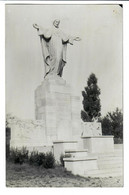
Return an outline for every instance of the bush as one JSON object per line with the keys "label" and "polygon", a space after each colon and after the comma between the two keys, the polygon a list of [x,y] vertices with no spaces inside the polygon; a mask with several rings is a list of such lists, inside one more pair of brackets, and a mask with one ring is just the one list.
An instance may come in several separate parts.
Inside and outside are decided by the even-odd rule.
{"label": "bush", "polygon": [[54,168],[55,166],[55,159],[52,153],[51,152],[44,154],[46,153],[39,153],[34,151],[32,152],[31,153],[29,159],[29,163],[30,165],[41,166],[45,168]]}
{"label": "bush", "polygon": [[46,153],[44,165],[44,168],[48,168],[46,169],[50,168],[54,168],[55,166],[55,159],[53,154],[51,153],[53,152],[48,152],[50,153]]}
{"label": "bush", "polygon": [[118,143],[120,142],[121,144],[123,140],[123,115],[122,111],[117,108],[116,109],[114,112],[108,112],[108,113],[104,118],[100,119],[100,121],[102,124],[102,131],[103,135],[114,135],[115,140],[116,138],[115,143],[119,142]]}
{"label": "bush", "polygon": [[30,164],[31,165],[37,166],[41,166],[48,169],[49,168],[54,168],[55,166],[55,160],[54,156],[51,152],[44,154],[46,153],[39,153],[36,151],[32,151],[29,156],[28,153],[29,153],[28,151],[24,146],[22,149],[14,148],[13,147],[10,151],[10,156],[9,160],[14,163],[21,164],[25,163],[25,162]]}
{"label": "bush", "polygon": [[6,144],[6,160],[9,160],[10,154],[10,148],[9,144]]}
{"label": "bush", "polygon": [[41,164],[44,168],[45,160],[46,157],[44,153],[39,153],[38,158],[38,166],[41,166]]}
{"label": "bush", "polygon": [[114,144],[123,144],[123,139],[119,138],[114,138]]}
{"label": "bush", "polygon": [[20,149],[16,148],[11,148],[10,153],[9,160],[16,164],[22,164],[28,161],[28,150],[24,147]]}
{"label": "bush", "polygon": [[9,159],[10,151],[10,143],[11,129],[7,127],[6,128],[6,159],[8,160]]}
{"label": "bush", "polygon": [[29,164],[32,165],[40,166],[43,165],[44,167],[45,159],[46,158],[44,153],[39,153],[35,151],[32,151],[29,157]]}

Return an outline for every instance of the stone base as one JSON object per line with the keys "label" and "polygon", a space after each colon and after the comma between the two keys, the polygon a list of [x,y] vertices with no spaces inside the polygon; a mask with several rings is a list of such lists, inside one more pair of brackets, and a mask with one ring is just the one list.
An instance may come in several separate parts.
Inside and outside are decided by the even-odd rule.
{"label": "stone base", "polygon": [[77,149],[77,143],[79,142],[75,141],[57,141],[53,142],[53,147],[55,160],[60,163],[60,156],[65,154],[65,151],[68,150],[73,150]]}
{"label": "stone base", "polygon": [[45,78],[41,85],[36,88],[35,93],[35,115],[37,120],[43,120],[45,127],[44,126],[46,136],[48,141],[48,143],[52,143],[54,139],[55,140],[73,140],[81,136],[81,130],[80,132],[81,127],[80,110],[80,100],[77,96],[73,96],[71,87],[60,77],[56,75],[50,76]]}
{"label": "stone base", "polygon": [[82,158],[82,157],[80,158],[64,158],[63,161],[64,159],[65,168],[69,171],[71,171],[74,175],[78,175],[83,176],[88,172],[86,171],[92,170],[96,170],[98,169],[97,158],[93,157],[88,157]]}
{"label": "stone base", "polygon": [[83,141],[83,147],[84,149],[88,149],[88,152],[91,153],[101,153],[114,152],[114,142],[113,137],[115,136],[94,136],[92,137],[82,137]]}

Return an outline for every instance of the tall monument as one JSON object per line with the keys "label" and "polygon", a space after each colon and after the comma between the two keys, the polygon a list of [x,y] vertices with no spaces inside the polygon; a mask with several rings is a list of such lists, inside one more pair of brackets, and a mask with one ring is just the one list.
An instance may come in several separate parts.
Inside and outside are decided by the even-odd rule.
{"label": "tall monument", "polygon": [[41,44],[44,64],[45,66],[45,71],[44,80],[41,85],[36,88],[35,93],[35,114],[36,120],[43,120],[45,125],[44,130],[45,130],[45,134],[47,138],[47,142],[49,143],[55,140],[72,140],[77,138],[81,136],[80,120],[79,97],[72,95],[72,90],[71,88],[62,77],[64,67],[66,63],[66,58],[67,44],[73,44],[74,41],[78,41],[82,40],[78,37],[72,37],[67,35],[59,29],[60,20],[54,20],[52,29],[45,29],[36,24],[33,24],[33,27],[37,29]]}

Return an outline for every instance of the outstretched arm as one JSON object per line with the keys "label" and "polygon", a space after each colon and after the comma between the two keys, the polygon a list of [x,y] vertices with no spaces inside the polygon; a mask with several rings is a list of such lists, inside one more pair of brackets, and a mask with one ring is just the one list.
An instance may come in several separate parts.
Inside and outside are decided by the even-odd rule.
{"label": "outstretched arm", "polygon": [[76,37],[72,39],[76,41],[81,41],[81,38],[80,37]]}
{"label": "outstretched arm", "polygon": [[76,41],[81,41],[81,38],[77,37],[71,37],[69,38],[69,42],[72,46],[73,44],[73,42]]}
{"label": "outstretched arm", "polygon": [[39,30],[40,26],[36,25],[38,24],[33,24],[33,27],[38,30]]}
{"label": "outstretched arm", "polygon": [[44,38],[49,39],[51,38],[52,34],[50,30],[49,29],[45,29],[40,26],[36,24],[33,24],[33,28],[34,26],[35,30],[36,28],[39,36],[44,36]]}

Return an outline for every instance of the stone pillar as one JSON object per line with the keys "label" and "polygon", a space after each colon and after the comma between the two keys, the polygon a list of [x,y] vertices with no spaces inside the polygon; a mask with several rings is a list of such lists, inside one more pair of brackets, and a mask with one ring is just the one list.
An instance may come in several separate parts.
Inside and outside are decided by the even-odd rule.
{"label": "stone pillar", "polygon": [[73,140],[75,136],[76,137],[81,135],[80,123],[79,121],[80,115],[80,111],[76,106],[77,101],[79,101],[77,97],[71,95],[71,88],[68,84],[67,85],[65,80],[64,80],[60,77],[56,75],[50,76],[48,75],[44,80],[41,85],[36,88],[35,93],[35,110],[36,120],[43,120],[45,125],[45,132],[48,142],[54,141],[57,140]]}

